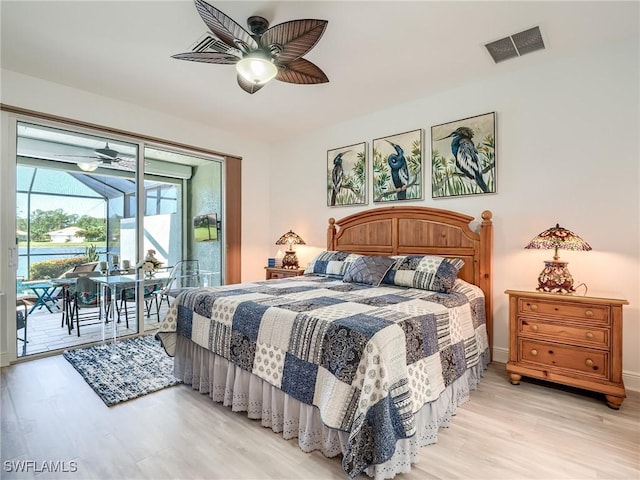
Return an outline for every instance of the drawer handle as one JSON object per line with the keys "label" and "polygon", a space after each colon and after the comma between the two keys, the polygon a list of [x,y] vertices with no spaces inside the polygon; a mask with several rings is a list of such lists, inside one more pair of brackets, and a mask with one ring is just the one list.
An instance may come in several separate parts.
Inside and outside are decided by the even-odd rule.
{"label": "drawer handle", "polygon": [[538,332],[539,328],[537,324],[536,326],[535,324],[531,326],[531,330],[534,332]]}
{"label": "drawer handle", "polygon": [[532,349],[530,353],[531,353],[532,356],[536,356],[538,355],[538,351],[536,349]]}
{"label": "drawer handle", "polygon": [[593,339],[594,336],[592,332],[586,332],[585,337],[589,340]]}
{"label": "drawer handle", "polygon": [[539,310],[538,309],[538,305],[536,304],[531,304],[530,306],[530,310],[535,311]]}
{"label": "drawer handle", "polygon": [[594,312],[591,310],[586,310],[585,312],[585,316],[589,318],[590,318],[594,316]]}
{"label": "drawer handle", "polygon": [[593,360],[589,358],[587,358],[585,362],[585,365],[589,367],[592,367],[594,364]]}

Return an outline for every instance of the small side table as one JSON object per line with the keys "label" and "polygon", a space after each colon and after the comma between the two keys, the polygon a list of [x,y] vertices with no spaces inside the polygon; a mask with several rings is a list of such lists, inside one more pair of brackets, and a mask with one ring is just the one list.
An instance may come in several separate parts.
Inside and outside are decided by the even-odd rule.
{"label": "small side table", "polygon": [[587,296],[567,295],[511,290],[506,290],[509,296],[510,328],[510,353],[506,369],[512,384],[518,384],[522,375],[603,393],[609,408],[619,409],[626,395],[622,375],[622,306],[628,304],[628,300]]}
{"label": "small side table", "polygon": [[265,267],[266,273],[266,280],[274,279],[278,279],[283,278],[300,276],[304,274],[304,269],[290,269],[274,267]]}

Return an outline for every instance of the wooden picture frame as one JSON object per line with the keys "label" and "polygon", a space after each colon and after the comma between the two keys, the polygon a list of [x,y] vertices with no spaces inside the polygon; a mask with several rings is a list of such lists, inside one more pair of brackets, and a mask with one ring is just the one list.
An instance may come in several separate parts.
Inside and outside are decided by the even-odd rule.
{"label": "wooden picture frame", "polygon": [[495,111],[480,115],[438,125],[431,127],[431,172],[432,198],[454,197],[468,195],[496,193],[496,156],[495,152],[496,124],[496,118]]}
{"label": "wooden picture frame", "polygon": [[422,136],[422,128],[373,140],[373,149],[372,153],[373,163],[373,199],[375,203],[395,201],[414,200],[419,200],[423,198]]}
{"label": "wooden picture frame", "polygon": [[327,151],[327,206],[367,205],[367,146],[365,142],[355,144],[333,149]]}

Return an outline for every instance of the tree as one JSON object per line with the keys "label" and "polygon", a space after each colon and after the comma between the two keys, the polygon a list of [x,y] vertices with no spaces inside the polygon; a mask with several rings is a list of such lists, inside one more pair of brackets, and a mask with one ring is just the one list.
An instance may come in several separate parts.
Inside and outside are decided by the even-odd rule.
{"label": "tree", "polygon": [[33,241],[43,242],[50,241],[50,237],[47,234],[47,232],[58,230],[71,226],[77,215],[68,215],[61,209],[52,210],[48,211],[44,211],[37,209],[30,215],[31,225],[30,233],[32,242]]}
{"label": "tree", "polygon": [[[76,235],[85,237],[86,241],[95,242],[106,241],[106,220],[85,215],[80,217],[76,214],[67,214],[61,209],[47,211],[37,210],[33,211],[30,218],[31,222],[30,236],[32,241],[41,242],[51,241],[47,233],[48,232],[74,226],[81,228]],[[27,231],[27,219],[18,219],[17,225],[18,229]]]}
{"label": "tree", "polygon": [[28,223],[26,218],[18,217],[17,216],[16,222],[16,226],[17,230],[20,230],[26,232],[28,228]]}
{"label": "tree", "polygon": [[84,236],[86,241],[93,242],[100,242],[106,240],[106,220],[85,215],[84,215],[76,221],[76,226],[83,229],[77,233],[80,236]]}

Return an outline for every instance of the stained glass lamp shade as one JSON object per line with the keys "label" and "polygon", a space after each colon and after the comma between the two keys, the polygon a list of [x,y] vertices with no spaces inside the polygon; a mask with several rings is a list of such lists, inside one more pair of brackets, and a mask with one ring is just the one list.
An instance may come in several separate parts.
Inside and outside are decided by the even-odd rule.
{"label": "stained glass lamp shade", "polygon": [[284,234],[276,241],[276,245],[287,245],[287,249],[283,258],[282,264],[283,268],[294,269],[299,269],[298,260],[294,251],[293,248],[294,245],[305,245],[304,241],[301,237],[291,230]]}
{"label": "stained glass lamp shade", "polygon": [[557,293],[572,293],[576,290],[573,285],[573,279],[567,267],[569,262],[559,261],[558,249],[581,251],[587,251],[592,250],[589,244],[580,237],[571,231],[557,225],[542,232],[531,240],[525,249],[554,249],[554,255],[553,260],[545,261],[545,266],[538,279],[538,291]]}

